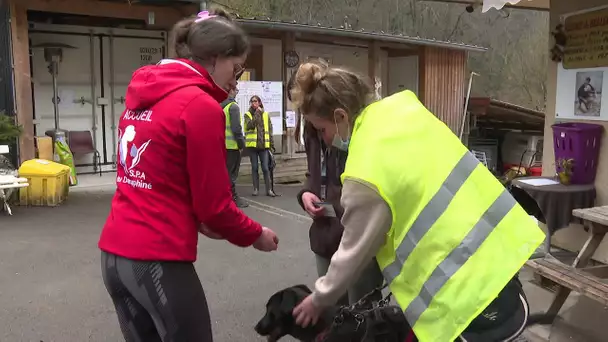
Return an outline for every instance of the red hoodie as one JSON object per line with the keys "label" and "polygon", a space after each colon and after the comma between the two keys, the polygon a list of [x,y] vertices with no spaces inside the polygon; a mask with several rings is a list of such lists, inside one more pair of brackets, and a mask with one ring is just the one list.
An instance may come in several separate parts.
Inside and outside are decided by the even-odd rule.
{"label": "red hoodie", "polygon": [[244,247],[252,245],[260,235],[263,228],[237,208],[232,198],[229,177],[225,164],[225,116],[219,103],[227,97],[227,93],[215,84],[205,69],[187,60],[165,60],[157,65],[143,67],[135,72],[127,90],[126,99],[126,109],[119,121],[119,132],[117,190],[112,202],[110,213],[100,237],[99,248],[104,251],[124,257],[139,260],[180,261],[196,261],[198,234],[201,223],[233,244]]}

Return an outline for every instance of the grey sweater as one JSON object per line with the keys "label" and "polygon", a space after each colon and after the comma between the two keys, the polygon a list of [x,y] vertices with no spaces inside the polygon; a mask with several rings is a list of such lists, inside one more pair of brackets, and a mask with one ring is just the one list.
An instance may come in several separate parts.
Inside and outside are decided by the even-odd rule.
{"label": "grey sweater", "polygon": [[229,98],[221,103],[222,108],[225,108],[230,102],[235,102],[230,108],[229,112],[230,122],[230,126],[234,137],[236,142],[239,149],[240,150],[244,149],[245,145],[244,135],[243,135],[241,123],[241,116],[240,109],[238,105],[234,99]]}

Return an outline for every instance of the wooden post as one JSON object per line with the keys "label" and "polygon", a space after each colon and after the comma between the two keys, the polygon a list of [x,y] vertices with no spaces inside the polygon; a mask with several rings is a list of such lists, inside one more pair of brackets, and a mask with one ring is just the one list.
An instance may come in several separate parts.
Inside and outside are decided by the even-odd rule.
{"label": "wooden post", "polygon": [[419,75],[420,79],[419,98],[426,107],[449,127],[454,133],[458,135],[461,127],[461,122],[463,115],[466,94],[467,70],[467,55],[466,51],[427,46],[423,48],[419,58]]}
{"label": "wooden post", "polygon": [[9,5],[11,36],[11,42],[13,65],[15,101],[16,115],[17,123],[23,127],[23,132],[19,140],[19,163],[35,158],[34,130],[33,117],[32,88],[32,81],[30,71],[29,44],[27,10],[18,0],[11,0]]}
{"label": "wooden post", "polygon": [[[293,51],[295,50],[295,34],[292,32],[285,32],[281,38],[282,47],[281,50],[281,64],[282,78],[284,90],[283,112],[285,116],[287,110],[292,108],[287,97],[287,89],[286,85],[294,71],[298,70],[290,68],[285,65],[285,56],[286,52]],[[286,128],[286,120],[284,120],[283,124],[286,133],[284,135],[282,152],[286,153],[287,158],[293,158],[296,152],[295,129],[293,128]]]}
{"label": "wooden post", "polygon": [[381,79],[381,70],[380,51],[380,47],[377,41],[373,41],[369,46],[368,51],[368,73],[373,85],[375,82],[376,78]]}
{"label": "wooden post", "polygon": [[424,47],[419,47],[418,50],[418,95],[419,99],[422,103],[426,105],[425,101],[426,89],[425,75],[426,73],[426,62],[425,64],[426,51]]}

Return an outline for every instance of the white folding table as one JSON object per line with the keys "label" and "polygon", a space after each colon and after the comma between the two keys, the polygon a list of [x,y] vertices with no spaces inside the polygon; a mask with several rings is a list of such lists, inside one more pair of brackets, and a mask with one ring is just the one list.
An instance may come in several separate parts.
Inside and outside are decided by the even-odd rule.
{"label": "white folding table", "polygon": [[[29,186],[26,178],[22,178],[16,177],[12,175],[0,175],[0,203],[6,212],[10,215],[12,215],[12,211],[8,203],[8,200],[13,190]],[[9,153],[9,147],[6,145],[0,145],[0,154],[5,154]]]}

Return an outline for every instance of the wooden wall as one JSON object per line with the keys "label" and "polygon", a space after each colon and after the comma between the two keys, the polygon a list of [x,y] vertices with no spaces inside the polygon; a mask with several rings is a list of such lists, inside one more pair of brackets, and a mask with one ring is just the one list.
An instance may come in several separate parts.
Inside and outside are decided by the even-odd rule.
{"label": "wooden wall", "polygon": [[419,58],[419,74],[420,79],[419,96],[424,105],[439,118],[458,135],[460,130],[464,108],[466,93],[466,85],[467,55],[466,51],[460,50],[450,50],[442,48],[430,47],[424,47],[421,51]]}
{"label": "wooden wall", "polygon": [[15,103],[16,111],[15,115],[18,123],[23,127],[23,132],[19,140],[19,158],[21,162],[35,157],[33,113],[32,93],[29,54],[29,43],[27,13],[27,9],[15,0],[9,3],[11,35],[11,42],[14,70]]}

